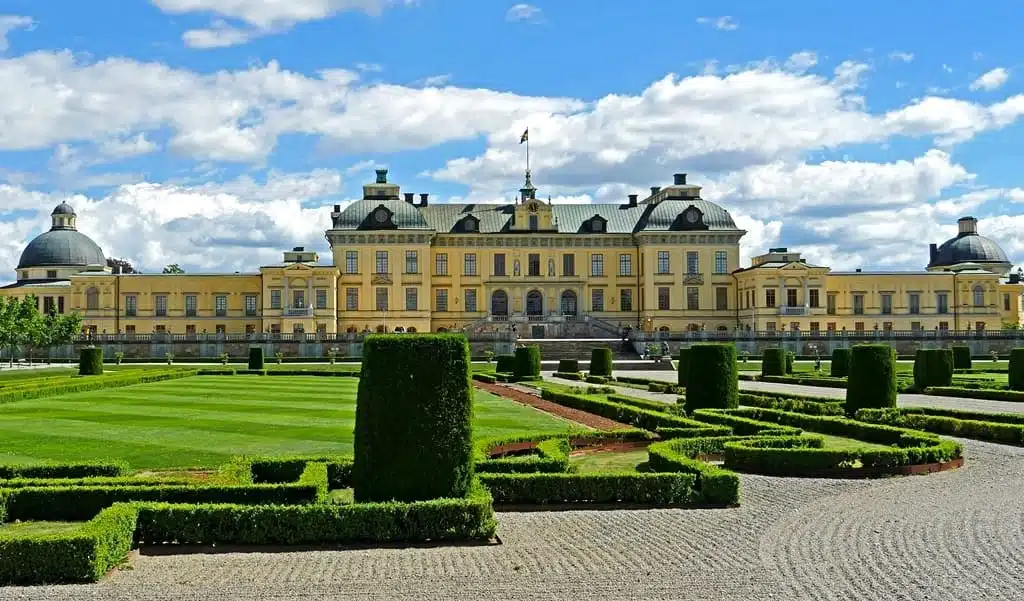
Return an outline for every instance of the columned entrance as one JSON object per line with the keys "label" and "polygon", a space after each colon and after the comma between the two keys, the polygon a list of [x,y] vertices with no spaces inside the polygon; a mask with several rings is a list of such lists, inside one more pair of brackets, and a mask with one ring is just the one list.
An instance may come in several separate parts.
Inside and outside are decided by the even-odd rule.
{"label": "columned entrance", "polygon": [[560,311],[562,315],[575,316],[578,314],[578,307],[577,296],[572,290],[565,290],[561,296]]}

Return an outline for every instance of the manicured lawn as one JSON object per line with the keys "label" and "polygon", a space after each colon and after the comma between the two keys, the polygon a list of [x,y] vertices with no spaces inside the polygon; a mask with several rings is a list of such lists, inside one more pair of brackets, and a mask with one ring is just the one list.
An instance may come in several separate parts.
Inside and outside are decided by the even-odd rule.
{"label": "manicured lawn", "polygon": [[30,521],[28,522],[8,523],[0,524],[0,538],[7,536],[21,536],[61,534],[70,530],[81,528],[82,522],[59,522],[37,521]]}
{"label": "manicured lawn", "polygon": [[[16,402],[0,405],[0,463],[30,463],[50,461],[124,460],[137,469],[218,466],[234,455],[336,454],[351,453],[358,379],[291,376],[204,376]],[[498,436],[524,431],[568,431],[570,423],[531,408],[478,391],[476,398],[474,424],[476,437]]]}
{"label": "manicured lawn", "polygon": [[637,466],[648,461],[648,453],[646,449],[633,450],[613,452],[609,451],[588,453],[570,458],[572,462],[580,472],[636,471]]}

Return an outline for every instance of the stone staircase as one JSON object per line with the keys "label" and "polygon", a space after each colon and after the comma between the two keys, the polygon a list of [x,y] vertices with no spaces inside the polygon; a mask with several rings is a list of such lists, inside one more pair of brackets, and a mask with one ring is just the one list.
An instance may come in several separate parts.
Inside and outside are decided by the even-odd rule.
{"label": "stone staircase", "polygon": [[592,350],[596,348],[607,347],[613,349],[613,360],[617,361],[626,360],[639,360],[639,356],[629,343],[624,343],[619,338],[596,339],[592,338],[584,339],[528,339],[520,338],[516,344],[533,345],[540,347],[542,361],[557,361],[563,359],[574,359],[584,361],[590,361]]}

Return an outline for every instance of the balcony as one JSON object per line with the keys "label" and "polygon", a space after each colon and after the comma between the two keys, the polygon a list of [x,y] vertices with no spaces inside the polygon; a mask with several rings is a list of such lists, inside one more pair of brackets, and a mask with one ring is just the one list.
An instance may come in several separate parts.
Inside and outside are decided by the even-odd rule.
{"label": "balcony", "polygon": [[779,306],[779,315],[790,316],[803,316],[808,315],[808,308],[803,306]]}
{"label": "balcony", "polygon": [[283,312],[284,316],[289,317],[312,317],[314,311],[312,307],[286,307]]}

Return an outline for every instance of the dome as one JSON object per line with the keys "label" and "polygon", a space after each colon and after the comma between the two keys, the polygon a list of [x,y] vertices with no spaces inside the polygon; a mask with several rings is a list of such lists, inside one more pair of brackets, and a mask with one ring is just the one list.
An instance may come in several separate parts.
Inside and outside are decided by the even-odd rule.
{"label": "dome", "polygon": [[[333,225],[335,229],[363,230],[368,229],[431,229],[417,207],[410,203],[402,200],[363,199],[352,203],[337,216]],[[385,213],[381,215],[382,220],[376,219],[379,208],[383,208]],[[387,219],[382,218],[386,215]]]}
{"label": "dome", "polygon": [[1007,256],[1001,247],[994,241],[978,234],[976,228],[977,220],[970,217],[959,219],[960,233],[937,247],[933,246],[928,268],[951,266],[964,263],[977,263],[983,266],[1004,265],[1009,269],[1010,263]]}
{"label": "dome", "polygon": [[737,226],[728,211],[716,203],[699,199],[687,199],[685,200],[665,200],[658,203],[653,207],[642,226],[643,231],[673,231],[681,228],[681,219],[690,207],[694,207],[699,213],[699,218],[708,230],[738,230]]}
{"label": "dome", "polygon": [[62,202],[53,209],[51,215],[76,215],[73,207],[66,202]]}
{"label": "dome", "polygon": [[106,261],[103,251],[94,241],[87,236],[75,230],[65,229],[56,229],[43,233],[30,242],[23,252],[18,265],[17,269],[35,267],[104,265]]}

